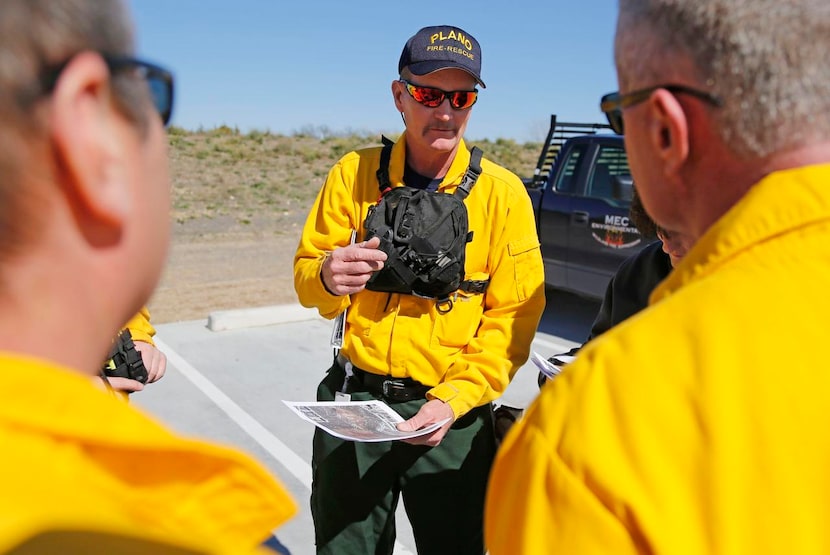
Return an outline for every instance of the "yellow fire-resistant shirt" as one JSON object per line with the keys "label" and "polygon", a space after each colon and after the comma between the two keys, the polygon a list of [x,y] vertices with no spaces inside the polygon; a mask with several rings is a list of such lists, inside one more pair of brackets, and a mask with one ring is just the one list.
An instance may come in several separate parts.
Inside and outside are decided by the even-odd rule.
{"label": "yellow fire-resistant shirt", "polygon": [[96,387],[90,378],[52,364],[0,351],[0,502],[0,552],[42,531],[87,530],[130,535],[202,550],[206,553],[238,553],[250,551],[267,538],[272,530],[296,513],[296,505],[284,488],[250,457],[232,449],[177,436],[117,397]]}
{"label": "yellow fire-resistant shirt", "polygon": [[[348,307],[346,334],[342,351],[356,367],[376,374],[409,377],[433,387],[427,396],[448,402],[457,417],[500,396],[529,354],[530,344],[544,308],[544,274],[533,210],[526,189],[515,174],[482,158],[482,173],[465,202],[474,239],[466,245],[465,280],[491,280],[485,295],[459,293],[450,312],[439,315],[434,301],[409,295],[381,293],[365,290],[350,296],[334,296],[325,290],[319,273],[327,252],[349,244],[352,229],[356,229],[358,242],[364,236],[363,223],[370,206],[377,203],[380,194],[377,177],[381,148],[375,147],[347,154],[332,168],[309,215],[295,258],[295,287],[301,304],[317,308],[323,317],[332,318]],[[470,154],[463,142],[439,190],[452,194],[469,166]],[[401,186],[405,160],[405,134],[392,149],[389,172],[391,186]]]}
{"label": "yellow fire-resistant shirt", "polygon": [[555,380],[545,386],[523,420],[510,432],[497,458],[489,486],[485,519],[487,545],[492,555],[527,553],[801,554],[830,553],[830,410],[830,345],[827,316],[830,312],[830,164],[773,173],[760,182],[700,239],[669,277],[653,292],[650,307],[591,342]]}

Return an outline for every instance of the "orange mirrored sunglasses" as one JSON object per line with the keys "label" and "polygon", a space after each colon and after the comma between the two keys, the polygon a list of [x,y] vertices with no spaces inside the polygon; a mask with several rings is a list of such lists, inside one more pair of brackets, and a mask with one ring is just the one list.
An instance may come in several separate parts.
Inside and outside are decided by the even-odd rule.
{"label": "orange mirrored sunglasses", "polygon": [[435,108],[441,105],[445,98],[449,98],[450,106],[456,110],[465,110],[470,108],[477,102],[478,90],[474,89],[470,91],[445,91],[441,89],[416,85],[408,81],[401,79],[400,81],[405,84],[406,89],[410,96],[417,102],[423,105],[431,108]]}

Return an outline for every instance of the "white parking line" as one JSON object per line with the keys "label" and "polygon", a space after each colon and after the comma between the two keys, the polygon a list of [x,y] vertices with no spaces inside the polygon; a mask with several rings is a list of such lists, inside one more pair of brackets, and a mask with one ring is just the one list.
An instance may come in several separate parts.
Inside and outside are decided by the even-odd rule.
{"label": "white parking line", "polygon": [[156,337],[154,341],[159,349],[165,353],[169,362],[223,411],[253,439],[265,449],[297,479],[310,491],[312,473],[310,465],[231,399],[195,368],[169,346]]}
{"label": "white parking line", "polygon": [[[177,370],[222,410],[233,421],[246,433],[281,464],[310,491],[311,487],[312,471],[310,465],[231,399],[200,372],[156,335],[154,342],[159,350],[166,354],[169,365]],[[396,540],[394,548],[395,553],[401,555],[415,555]]]}

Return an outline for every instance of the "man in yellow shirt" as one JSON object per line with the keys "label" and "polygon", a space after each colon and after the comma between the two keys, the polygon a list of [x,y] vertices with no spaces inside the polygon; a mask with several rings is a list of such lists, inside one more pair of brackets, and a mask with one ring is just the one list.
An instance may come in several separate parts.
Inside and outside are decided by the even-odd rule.
{"label": "man in yellow shirt", "polygon": [[690,553],[827,553],[830,549],[827,493],[830,486],[830,441],[827,406],[830,390],[828,325],[830,270],[830,66],[825,59],[830,48],[830,5],[824,0],[621,0],[615,46],[620,91],[603,97],[602,107],[617,132],[624,132],[632,172],[646,210],[659,226],[694,238],[694,246],[652,295],[649,307],[588,344],[552,383],[545,386],[524,420],[511,431],[494,466],[486,507],[487,542],[491,553]]}
{"label": "man in yellow shirt", "polygon": [[[318,430],[314,437],[312,505],[318,553],[344,554],[391,553],[395,534],[395,508],[402,493],[419,553],[483,553],[482,521],[485,486],[495,449],[490,402],[500,396],[525,360],[545,304],[543,270],[532,205],[518,176],[468,150],[463,136],[481,85],[481,50],[475,38],[455,26],[437,26],[421,29],[406,43],[399,61],[399,77],[390,84],[394,105],[405,121],[406,130],[393,146],[369,148],[347,154],[332,168],[307,220],[295,259],[295,286],[301,303],[330,318],[347,311],[342,349],[317,390],[318,401],[382,399],[407,420],[399,428],[412,430],[447,420],[437,431],[407,443],[351,443]],[[380,235],[365,241],[364,221],[381,194],[415,194],[414,189],[462,195],[472,181],[465,204],[470,232],[461,284],[445,299],[374,289],[366,284],[372,275],[391,281],[395,278],[381,272],[385,262],[397,271],[430,274],[425,268],[402,269],[380,249]],[[395,235],[408,237],[423,224],[418,215],[407,211]],[[425,237],[412,234],[425,243],[436,242],[436,234]],[[349,245],[353,230],[357,241]]]}
{"label": "man in yellow shirt", "polygon": [[[133,57],[133,34],[126,8],[116,0],[4,0],[0,5],[0,263],[0,492],[0,553],[24,543],[56,554],[64,550],[43,548],[50,541],[74,533],[94,536],[88,552],[99,552],[121,540],[168,546],[144,552],[235,553],[255,550],[297,509],[285,490],[259,464],[236,450],[178,436],[101,387],[97,377],[114,335],[146,303],[161,274],[169,240],[169,181],[164,126],[172,110],[173,76],[166,70]],[[109,552],[128,552],[124,544]]]}

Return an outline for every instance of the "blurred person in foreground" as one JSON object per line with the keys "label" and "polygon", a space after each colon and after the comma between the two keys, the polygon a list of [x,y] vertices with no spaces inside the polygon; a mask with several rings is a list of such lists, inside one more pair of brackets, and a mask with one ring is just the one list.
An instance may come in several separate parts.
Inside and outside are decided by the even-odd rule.
{"label": "blurred person in foreground", "polygon": [[490,553],[827,553],[830,549],[827,492],[830,488],[830,440],[827,411],[830,376],[823,368],[830,355],[826,319],[830,309],[830,100],[830,5],[824,0],[621,0],[614,48],[620,91],[603,97],[602,106],[618,133],[624,132],[632,173],[644,206],[657,225],[688,235],[695,245],[651,295],[649,307],[591,342],[541,394],[507,439],[494,466],[487,503],[486,530]]}
{"label": "blurred person in foreground", "polygon": [[[392,98],[407,127],[394,146],[374,147],[346,154],[331,170],[310,213],[295,258],[295,286],[300,302],[331,319],[348,308],[343,346],[317,390],[318,401],[328,401],[348,395],[351,400],[382,399],[407,420],[397,427],[408,431],[449,420],[433,433],[404,442],[360,443],[344,441],[317,429],[314,437],[312,507],[318,552],[338,554],[392,553],[395,537],[395,510],[402,495],[419,553],[442,554],[483,553],[483,513],[485,489],[495,449],[491,402],[500,396],[525,360],[545,304],[542,262],[531,203],[518,176],[469,150],[463,138],[482,81],[480,45],[468,32],[453,26],[424,27],[408,40],[398,61],[399,78],[391,82]],[[381,194],[407,193],[404,187],[453,194],[465,189],[472,175],[473,184],[464,202],[472,238],[466,245],[464,281],[445,303],[412,294],[371,291],[370,277],[392,263],[376,237],[364,241],[364,221]],[[408,213],[400,219],[416,230],[422,213]],[[350,246],[351,230],[356,230],[357,242]]]}
{"label": "blurred person in foreground", "polygon": [[0,552],[57,552],[236,553],[254,550],[272,537],[272,530],[295,512],[294,502],[262,466],[236,450],[177,436],[105,389],[97,376],[115,333],[146,303],[160,275],[169,242],[169,183],[164,125],[170,118],[174,84],[169,71],[133,58],[133,31],[124,5],[112,0],[4,0],[0,5],[0,238],[0,443],[3,447],[0,481]]}

